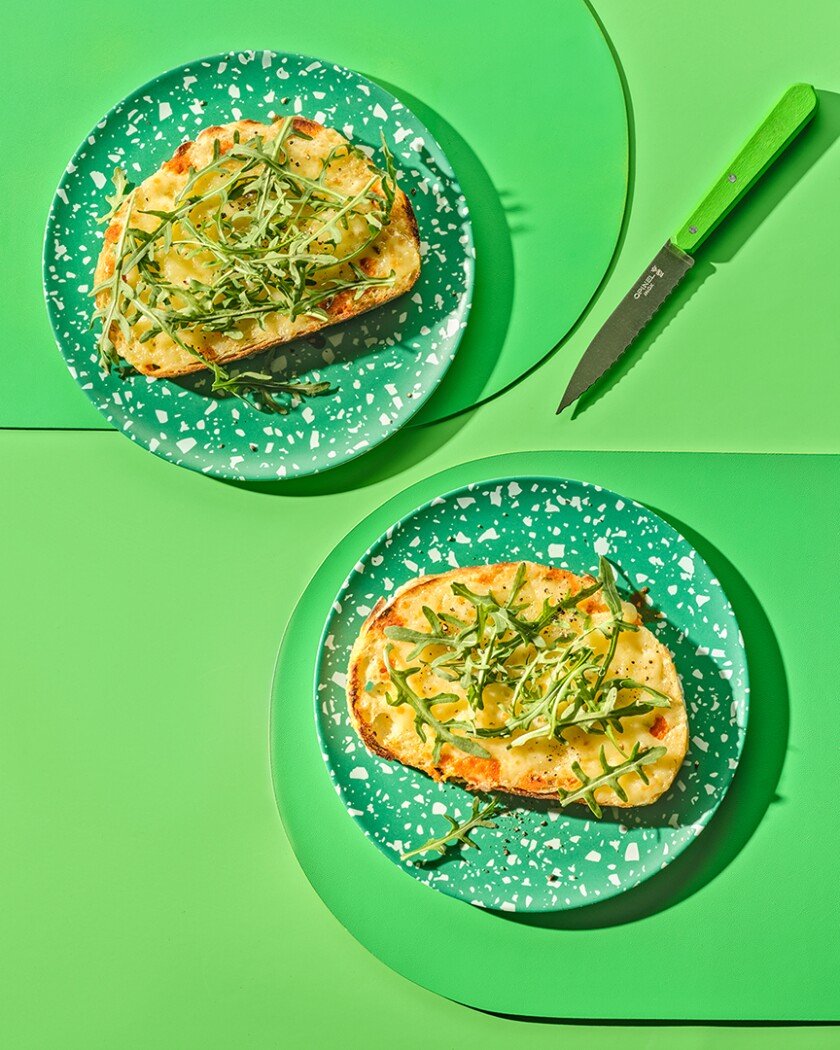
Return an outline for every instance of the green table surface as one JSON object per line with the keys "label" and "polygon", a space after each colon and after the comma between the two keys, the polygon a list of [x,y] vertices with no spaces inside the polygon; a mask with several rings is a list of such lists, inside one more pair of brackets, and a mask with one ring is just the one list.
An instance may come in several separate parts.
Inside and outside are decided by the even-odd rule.
{"label": "green table surface", "polygon": [[[407,33],[405,12],[396,3],[379,9],[360,39],[358,11],[351,5],[333,5],[328,18],[303,19],[293,4],[266,0],[251,3],[248,31],[212,16],[192,26],[189,41],[179,33],[162,39],[154,24],[140,24],[131,36],[112,33],[108,0],[91,0],[73,7],[78,31],[88,46],[71,52],[51,75],[75,88],[73,114],[85,123],[74,130],[69,122],[50,138],[39,168],[51,180],[35,188],[22,172],[9,211],[18,244],[30,246],[33,261],[56,180],[87,131],[118,100],[170,67],[199,57],[243,47],[298,52],[359,69],[402,100],[430,130],[444,150],[469,205],[477,263],[470,324],[453,365],[421,415],[426,422],[449,416],[500,391],[537,364],[578,319],[607,270],[620,234],[627,193],[629,129],[621,78],[609,45],[584,0],[547,5],[535,0],[501,9],[475,33],[475,21],[484,9],[478,0],[456,4],[431,0],[419,25]],[[39,340],[13,361],[14,375],[0,390],[0,426],[110,426],[80,399],[49,339]],[[84,293],[74,299],[65,283],[90,287],[87,235],[65,234],[66,218],[58,217],[50,248],[63,251],[48,288],[56,306],[56,327],[72,352],[76,337],[60,319],[86,307]],[[47,109],[58,87],[37,63],[0,71],[13,96]],[[109,171],[113,161],[88,157],[65,189],[70,210],[90,204],[81,194],[95,189],[91,176],[96,170]],[[282,111],[284,94],[296,105],[296,80],[277,80],[275,67],[263,75],[259,55],[252,75],[278,87],[274,102]],[[427,277],[438,264],[432,214],[418,209],[421,242],[430,242]],[[183,124],[167,117],[155,133],[170,143],[170,153],[198,118]],[[241,87],[243,116],[266,120],[268,103]],[[114,77],[88,77],[91,56],[106,49]],[[222,88],[210,123],[234,118],[233,101]],[[39,399],[20,399],[19,389],[38,383]],[[127,155],[149,173],[147,151],[135,158],[130,146]],[[502,38],[506,49],[495,53],[489,77],[487,55]],[[307,94],[303,113],[314,116],[313,97]],[[15,106],[4,115],[13,129]],[[60,20],[52,31],[63,40]],[[109,119],[124,129],[125,117]],[[541,34],[530,31],[538,19]]]}
{"label": "green table surface", "polygon": [[[598,0],[597,10],[620,57],[630,92],[634,153],[630,208],[620,252],[595,304],[553,358],[506,394],[461,418],[404,432],[356,462],[317,478],[262,488],[221,483],[167,466],[114,433],[0,432],[0,539],[3,543],[0,736],[0,1006],[4,1042],[18,1050],[328,1046],[555,1046],[566,1036],[594,1046],[835,1047],[838,1029],[573,1027],[513,1020],[477,1012],[412,984],[365,950],[329,912],[305,878],[282,829],[272,794],[268,762],[268,698],[274,654],[298,598],[329,551],[365,516],[416,481],[479,456],[544,448],[557,450],[557,472],[603,482],[683,521],[719,551],[751,589],[778,645],[790,718],[775,798],[738,851],[722,840],[723,869],[657,916],[720,951],[708,960],[706,1017],[837,1020],[838,834],[831,806],[839,751],[818,711],[833,671],[831,647],[806,626],[813,609],[831,610],[837,580],[838,457],[836,403],[839,376],[837,275],[840,85],[836,56],[840,9],[833,0],[771,6],[757,0],[686,5]],[[56,355],[41,301],[39,247],[31,241],[33,198],[45,208],[64,160],[106,104],[139,82],[137,51],[154,51],[155,70],[191,55],[251,43],[267,17],[288,19],[269,44],[324,53],[410,90],[465,133],[482,85],[452,80],[459,47],[486,50],[489,79],[503,45],[486,13],[460,41],[445,37],[436,2],[409,17],[405,38],[384,49],[377,39],[375,10],[337,32],[328,3],[308,29],[297,5],[258,2],[241,9],[209,0],[195,16],[158,2],[93,18],[93,5],[21,4],[7,15],[9,83],[40,84],[38,94],[8,91],[6,110],[44,133],[45,164],[16,152],[3,177],[17,206],[4,213],[5,423],[16,426],[50,412],[24,358],[52,368]],[[819,121],[724,226],[677,296],[600,396],[558,420],[552,413],[575,362],[611,308],[784,87],[797,80],[811,81],[822,93]],[[680,950],[666,941],[647,972],[666,989],[681,980]],[[658,471],[659,457],[611,454],[610,450],[686,451],[681,470]],[[62,398],[77,398],[79,428],[99,423],[68,376]],[[525,28],[539,35],[538,6],[519,4]],[[599,979],[590,994],[604,997],[618,976]]]}
{"label": "green table surface", "polygon": [[[837,451],[833,390],[840,376],[836,251],[840,238],[840,210],[836,205],[840,172],[840,73],[836,59],[840,9],[834,0],[768,5],[762,0],[705,0],[701,6],[651,0],[642,12],[620,0],[603,0],[595,6],[622,64],[629,94],[633,161],[625,235],[612,272],[585,318],[537,375],[557,403],[578,359],[607,315],[667,238],[672,235],[788,84],[808,80],[822,93],[817,121],[753,190],[699,255],[697,265],[617,373],[620,381],[576,419],[560,418],[551,439],[564,447],[776,451]],[[552,133],[552,62],[563,63],[562,46],[549,11],[567,0],[523,0],[491,18],[478,1],[426,0],[421,17],[402,18],[394,39],[383,44],[375,15],[356,19],[351,5],[328,5],[329,13],[310,21],[289,0],[252,0],[243,19],[232,18],[230,4],[205,0],[201,17],[165,30],[170,4],[150,1],[126,32],[126,14],[99,0],[81,0],[70,9],[37,0],[15,6],[7,16],[9,37],[27,44],[11,49],[4,66],[6,136],[16,135],[20,113],[35,114],[50,127],[34,164],[10,164],[3,180],[10,187],[3,212],[4,237],[16,250],[4,253],[2,278],[6,293],[3,381],[0,385],[0,425],[98,427],[104,423],[68,375],[54,345],[40,291],[40,247],[46,214],[59,174],[90,126],[111,104],[151,76],[189,58],[234,47],[265,46],[324,54],[407,92],[443,117],[478,156],[510,211],[508,219],[515,261],[534,217],[527,201],[550,192],[551,180],[534,182],[532,155],[540,152],[539,139],[512,150],[498,114],[513,122],[524,76],[536,82],[547,135]],[[543,309],[532,303],[533,317],[520,336],[550,347],[558,337],[550,295]],[[528,297],[521,257],[513,295]],[[656,405],[655,422],[639,417],[640,405]],[[473,73],[465,76],[463,54],[469,54]]]}
{"label": "green table surface", "polygon": [[[809,604],[828,605],[840,564],[836,542],[840,503],[838,459],[826,457],[528,451],[461,464],[403,490],[344,538],[308,587],[285,636],[272,709],[272,765],[281,815],[303,869],[334,914],[378,957],[418,983],[452,999],[487,1010],[536,1016],[682,1019],[840,1019],[840,943],[821,943],[824,929],[838,926],[840,908],[831,895],[840,839],[812,798],[828,796],[840,771],[840,748],[835,741],[813,755],[813,699],[831,670],[832,646],[803,645],[803,612],[780,581],[794,563],[808,582]],[[663,515],[698,549],[732,603],[743,636],[750,675],[749,723],[738,773],[710,827],[669,866],[634,891],[569,912],[547,915],[490,913],[416,884],[361,835],[345,810],[325,769],[312,723],[315,656],[325,620],[345,577],[380,535],[417,506],[467,483],[529,474],[581,478],[634,498]],[[621,975],[608,996],[589,996],[586,979],[569,976],[579,972]],[[751,517],[732,513],[738,505],[767,508],[773,528],[758,528]],[[668,956],[669,985],[645,973],[648,963]],[[505,980],[493,978],[493,966],[481,960],[505,961]],[[441,966],[459,955],[472,965]],[[693,681],[683,668],[687,697]]]}
{"label": "green table surface", "polygon": [[[328,550],[367,512],[417,478],[457,465],[488,440],[490,412],[477,414],[452,444],[431,452],[424,464],[350,491],[302,498],[254,491],[175,469],[111,433],[6,432],[0,436],[4,514],[3,687],[0,786],[3,853],[0,982],[20,1048],[358,1046],[387,1047],[399,1031],[403,1045],[508,1044],[512,1023],[478,1014],[413,986],[359,946],[319,900],[294,857],[274,805],[268,759],[268,698],[275,652],[297,599]],[[592,942],[622,952],[615,992],[585,991],[567,1009],[570,1016],[781,1019],[839,1019],[836,873],[840,849],[831,803],[840,765],[832,718],[819,715],[835,663],[832,646],[814,632],[814,611],[832,609],[837,580],[838,457],[554,452],[553,469],[622,491],[684,523],[726,582],[747,634],[754,691],[750,736],[729,809],[683,857],[676,886],[664,875],[628,904],[630,922],[591,931]],[[585,944],[588,909],[580,909],[558,933],[558,951]],[[449,966],[461,970],[451,989],[479,984],[475,965],[448,956],[434,982],[445,989]],[[521,1021],[520,1037],[547,1046],[558,1034]],[[364,928],[370,900],[360,893],[360,913],[349,921]],[[634,997],[632,976],[641,965],[646,987]],[[350,820],[341,814],[340,834],[360,836]],[[394,966],[414,969],[413,960],[385,956]],[[312,820],[324,819],[320,799],[313,799]],[[388,863],[370,846],[371,863]],[[298,720],[314,734],[310,714]],[[311,842],[301,856],[312,865]]]}

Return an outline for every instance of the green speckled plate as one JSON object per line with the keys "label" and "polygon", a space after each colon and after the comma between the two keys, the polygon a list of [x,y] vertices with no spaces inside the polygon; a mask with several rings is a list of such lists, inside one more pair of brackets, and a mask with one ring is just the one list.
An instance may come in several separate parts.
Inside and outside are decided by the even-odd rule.
{"label": "green speckled plate", "polygon": [[[747,670],[741,635],[730,604],[706,563],[680,534],[646,507],[592,484],[546,477],[505,478],[471,485],[432,500],[395,524],[364,553],[339,591],[325,625],[315,675],[315,715],[324,757],[334,784],[349,813],[369,840],[409,875],[435,889],[478,906],[507,911],[552,911],[580,907],[629,890],[667,865],[700,834],[719,805],[733,777],[742,749],[748,714]],[[499,816],[497,830],[481,829],[473,833],[480,850],[455,850],[430,862],[400,861],[400,854],[449,828],[441,814],[468,815],[473,796],[454,784],[436,783],[416,771],[371,755],[359,741],[347,715],[344,687],[350,648],[375,601],[416,576],[465,565],[527,559],[580,572],[596,572],[600,553],[615,564],[625,595],[645,585],[662,618],[649,625],[674,655],[686,697],[691,744],[672,789],[651,806],[630,810],[607,808],[599,822],[581,807],[562,808],[543,802],[519,805]]]}
{"label": "green speckled plate", "polygon": [[[220,477],[256,480],[308,475],[341,464],[385,440],[411,419],[433,392],[452,361],[467,320],[474,279],[473,237],[466,202],[446,156],[419,119],[384,89],[349,69],[316,58],[265,51],[231,52],[196,61],[165,73],[124,99],[100,121],[78,149],[61,180],[49,215],[44,248],[44,286],[52,327],[71,374],[106,419],[133,440],[171,462]],[[411,196],[418,223],[425,266],[411,292],[368,314],[325,330],[317,340],[300,340],[241,362],[240,369],[260,368],[330,382],[338,392],[292,405],[288,416],[269,415],[232,398],[213,399],[206,373],[175,381],[102,375],[97,365],[96,334],[89,329],[92,277],[104,231],[94,218],[105,211],[112,169],[120,164],[134,181],[141,181],[202,127],[244,118],[267,120],[272,112],[300,113],[337,128],[375,155],[382,132],[396,158],[402,188]]]}

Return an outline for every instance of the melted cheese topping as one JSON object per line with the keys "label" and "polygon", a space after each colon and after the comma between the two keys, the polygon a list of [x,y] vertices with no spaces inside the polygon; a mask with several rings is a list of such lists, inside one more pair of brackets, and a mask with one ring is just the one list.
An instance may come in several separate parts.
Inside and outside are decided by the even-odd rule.
{"label": "melted cheese topping", "polygon": [[[461,685],[442,681],[428,666],[443,648],[430,646],[408,664],[407,655],[414,647],[408,642],[390,642],[383,632],[387,624],[399,624],[421,631],[429,629],[421,608],[426,605],[438,613],[447,612],[469,623],[474,617],[474,609],[465,599],[452,595],[451,583],[459,580],[479,594],[491,590],[502,601],[507,596],[517,566],[513,564],[461,570],[410,584],[370,620],[354,649],[347,683],[351,714],[363,738],[377,750],[439,778],[462,779],[475,790],[504,790],[534,794],[556,794],[558,789],[573,790],[582,784],[571,768],[576,761],[591,779],[603,773],[599,756],[601,746],[611,766],[625,759],[606,736],[569,726],[561,739],[537,738],[515,747],[508,745],[525,730],[516,730],[509,736],[477,739],[491,758],[472,757],[445,743],[437,764],[432,760],[433,731],[427,728],[425,744],[417,734],[414,723],[415,713],[411,705],[389,706],[386,697],[396,695],[385,665],[385,647],[392,643],[391,661],[397,669],[422,665],[408,681],[418,695],[428,698],[447,691],[459,697],[457,702],[435,705],[433,714],[442,721],[453,717],[485,729],[503,726],[508,718],[504,706],[513,691],[502,684],[485,689],[483,709],[472,713]],[[624,719],[616,738],[627,754],[638,741],[641,749],[665,745],[667,753],[645,768],[648,784],[634,771],[619,779],[631,806],[650,803],[669,787],[685,755],[688,741],[685,707],[677,674],[670,654],[648,629],[640,625],[637,632],[622,632],[607,676],[634,678],[670,696],[671,706]],[[531,564],[518,600],[529,604],[523,615],[533,619],[538,615],[545,597],[553,601],[581,588],[582,582],[571,574]],[[596,596],[581,603],[596,624],[611,617]],[[597,788],[594,796],[601,805],[625,805],[610,787]],[[620,707],[645,699],[642,690],[626,689],[619,693]],[[563,619],[563,627],[580,634],[583,618],[572,611]],[[587,637],[592,649],[604,655],[608,641],[597,631]],[[628,622],[639,623],[636,609],[625,602],[624,615]]]}
{"label": "melted cheese topping", "polygon": [[[282,312],[266,314],[262,326],[255,320],[242,319],[237,325],[244,338],[233,339],[223,333],[181,328],[178,337],[210,360],[221,362],[241,357],[264,347],[292,340],[384,302],[409,289],[416,279],[420,268],[419,246],[406,195],[398,190],[390,223],[382,229],[370,246],[353,260],[373,278],[394,274],[394,285],[368,289],[345,310],[336,308],[329,322],[299,315],[294,321]],[[158,227],[160,219],[143,211],[171,211],[188,178],[188,162],[197,171],[211,162],[216,138],[224,148],[231,144],[237,124],[203,131],[182,158],[177,155],[138,186],[129,226],[151,232]],[[140,340],[152,322],[142,317],[132,325],[129,340],[114,326],[111,336],[121,355],[139,370],[152,375],[177,375],[203,367],[200,361],[175,343],[167,333],[158,333],[141,344]],[[308,139],[291,135],[283,147],[295,172],[308,179],[318,179],[330,150],[348,141],[334,130],[306,121]],[[212,253],[203,249],[191,258],[184,251],[157,249],[156,257],[165,278],[173,284],[187,286],[192,280],[207,283]],[[336,157],[327,168],[325,185],[349,195],[360,193],[375,173],[374,165],[356,153]],[[351,214],[346,229],[342,226],[338,255],[349,256],[369,237],[369,226],[361,214]],[[114,273],[114,247],[126,218],[124,205],[109,229],[97,269],[96,284]],[[195,193],[204,195],[219,187],[242,162],[232,160],[227,170],[210,172],[196,182]],[[258,133],[267,143],[276,136],[280,125],[259,125],[249,121],[240,138],[244,142]],[[315,288],[332,279],[354,279],[349,264],[341,264],[318,272]],[[188,216],[195,225],[213,211],[219,198],[212,198],[193,209]],[[317,237],[310,248],[317,252],[333,244],[329,234],[323,243]],[[181,224],[174,222],[174,241],[189,237]],[[129,284],[136,288],[139,274],[136,269],[125,276]],[[319,214],[318,227],[335,213],[329,208]],[[360,211],[371,210],[370,202],[362,203]],[[100,300],[107,302],[109,292],[102,292]],[[339,306],[340,294],[332,301]],[[330,314],[330,303],[322,304]]]}

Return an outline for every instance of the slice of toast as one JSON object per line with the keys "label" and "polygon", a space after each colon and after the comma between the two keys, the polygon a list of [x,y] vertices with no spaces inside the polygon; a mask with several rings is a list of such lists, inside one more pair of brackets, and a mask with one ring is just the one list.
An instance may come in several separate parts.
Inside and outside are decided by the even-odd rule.
{"label": "slice of toast", "polygon": [[[482,708],[470,710],[463,680],[443,680],[431,663],[447,650],[438,643],[416,650],[417,640],[394,640],[394,628],[429,633],[431,623],[424,609],[468,623],[475,621],[476,607],[453,591],[453,585],[463,584],[475,594],[506,601],[515,582],[519,562],[463,568],[409,582],[387,601],[380,599],[366,621],[352,651],[347,678],[347,697],[350,717],[363,742],[373,753],[423,771],[436,780],[455,780],[478,792],[500,791],[539,798],[574,792],[583,786],[573,767],[577,765],[591,780],[601,774],[600,747],[612,767],[625,760],[604,732],[571,727],[558,738],[539,737],[511,747],[524,728],[494,736],[471,735],[467,725],[498,730],[511,718],[511,688],[494,683],[484,689]],[[656,749],[660,757],[643,768],[646,779],[633,770],[618,778],[625,799],[608,784],[594,790],[598,805],[637,806],[651,803],[670,787],[688,747],[686,708],[677,672],[669,651],[639,622],[637,610],[623,602],[623,618],[639,628],[621,632],[607,677],[631,679],[659,690],[670,699],[670,706],[656,706],[622,720],[622,730],[613,734],[627,756],[637,743],[642,750]],[[525,562],[525,577],[515,603],[528,603],[520,615],[533,621],[548,601],[553,605],[596,581],[551,567]],[[425,701],[445,692],[454,699],[435,703],[431,710],[439,722],[456,721],[455,736],[469,737],[487,757],[444,742],[435,758],[435,729],[427,723],[418,731],[415,708],[400,699],[388,666],[402,672],[414,667],[407,683]],[[606,622],[610,614],[598,591],[561,615],[543,634],[550,648],[553,630],[582,632],[588,623]],[[646,695],[640,689],[622,688],[618,692],[618,706],[643,705]],[[604,653],[608,640],[595,629],[589,637],[593,648]],[[511,659],[514,675],[531,654],[519,650]]]}
{"label": "slice of toast", "polygon": [[[178,377],[207,367],[207,362],[227,363],[314,332],[377,307],[410,290],[420,272],[419,236],[413,209],[405,193],[389,182],[370,160],[337,131],[302,117],[280,119],[269,125],[247,120],[203,129],[194,142],[186,142],[120,205],[108,226],[95,274],[97,308],[109,308],[118,253],[127,259],[124,229],[128,214],[129,231],[156,232],[165,220],[151,212],[170,213],[196,193],[204,200],[185,215],[193,230],[174,219],[167,237],[158,236],[151,262],[155,273],[169,288],[168,308],[190,312],[190,300],[177,294],[181,286],[188,292],[192,281],[210,285],[226,267],[241,265],[237,256],[221,258],[192,238],[196,225],[212,230],[213,211],[221,202],[226,219],[248,204],[247,193],[225,203],[219,193],[238,171],[259,175],[264,165],[248,168],[247,156],[218,163],[220,158],[255,141],[267,151],[278,133],[285,135],[278,155],[288,176],[284,189],[292,202],[286,222],[292,234],[303,232],[309,241],[306,250],[336,257],[336,264],[320,268],[306,283],[307,294],[328,293],[338,282],[356,284],[318,302],[319,317],[303,311],[290,316],[288,296],[265,270],[257,280],[258,296],[279,301],[277,312],[259,312],[258,319],[232,316],[226,332],[198,322],[174,328],[174,337],[141,311],[128,310],[129,324],[111,321],[107,335],[117,353],[140,372],[153,377]],[[225,232],[242,238],[242,266],[249,266],[268,243],[254,236],[253,223],[236,221]],[[121,278],[140,293],[141,306],[150,299],[141,273],[133,266]],[[315,212],[305,202],[307,192],[334,205]],[[355,198],[356,204],[318,236],[318,230]],[[395,193],[386,221],[376,227],[390,189]],[[364,286],[365,276],[382,283]],[[273,250],[279,242],[275,224]]]}

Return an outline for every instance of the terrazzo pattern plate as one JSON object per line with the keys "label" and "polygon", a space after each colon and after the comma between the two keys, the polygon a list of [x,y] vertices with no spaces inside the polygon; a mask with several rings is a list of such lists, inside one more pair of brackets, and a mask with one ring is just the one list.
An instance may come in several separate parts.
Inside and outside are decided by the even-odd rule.
{"label": "terrazzo pattern plate", "polygon": [[[749,692],[743,643],[731,605],[711,571],[688,541],[649,509],[596,485],[547,477],[521,477],[473,484],[431,501],[395,524],[364,553],[342,586],[326,622],[315,672],[315,716],[324,758],[340,798],[365,835],[398,866],[428,886],[478,906],[507,911],[554,911],[579,907],[627,891],[666,866],[700,834],[719,805],[735,773],[746,732]],[[472,833],[481,850],[455,849],[442,858],[400,860],[400,854],[449,829],[441,814],[467,817],[473,796],[454,784],[436,783],[419,772],[370,754],[359,740],[348,718],[344,688],[350,648],[376,600],[417,576],[467,565],[527,559],[579,572],[595,572],[602,553],[613,563],[624,595],[648,586],[649,600],[662,617],[648,625],[673,654],[685,691],[691,741],[688,754],[671,790],[652,806],[629,810],[607,807],[599,822],[583,807],[562,808],[543,801],[514,802],[496,818],[498,827]]]}
{"label": "terrazzo pattern plate", "polygon": [[[44,285],[49,315],[58,344],[71,374],[104,417],[134,441],[171,462],[220,477],[255,480],[305,476],[336,466],[379,444],[411,419],[437,387],[453,358],[466,325],[474,281],[474,246],[467,205],[447,158],[423,124],[395,97],[355,72],[316,58],[265,51],[223,53],[164,73],[123,100],[97,124],[68,165],[57,190],[48,219],[44,251]],[[340,130],[382,164],[380,132],[394,154],[401,187],[409,194],[418,222],[424,266],[412,291],[376,310],[302,340],[240,361],[231,371],[260,369],[330,383],[336,392],[300,403],[291,399],[287,416],[263,413],[235,398],[213,399],[207,372],[174,381],[101,374],[94,331],[89,330],[93,276],[104,230],[95,217],[105,212],[113,167],[122,165],[131,180],[139,183],[203,127],[244,118],[267,122],[274,113],[299,113]]]}

